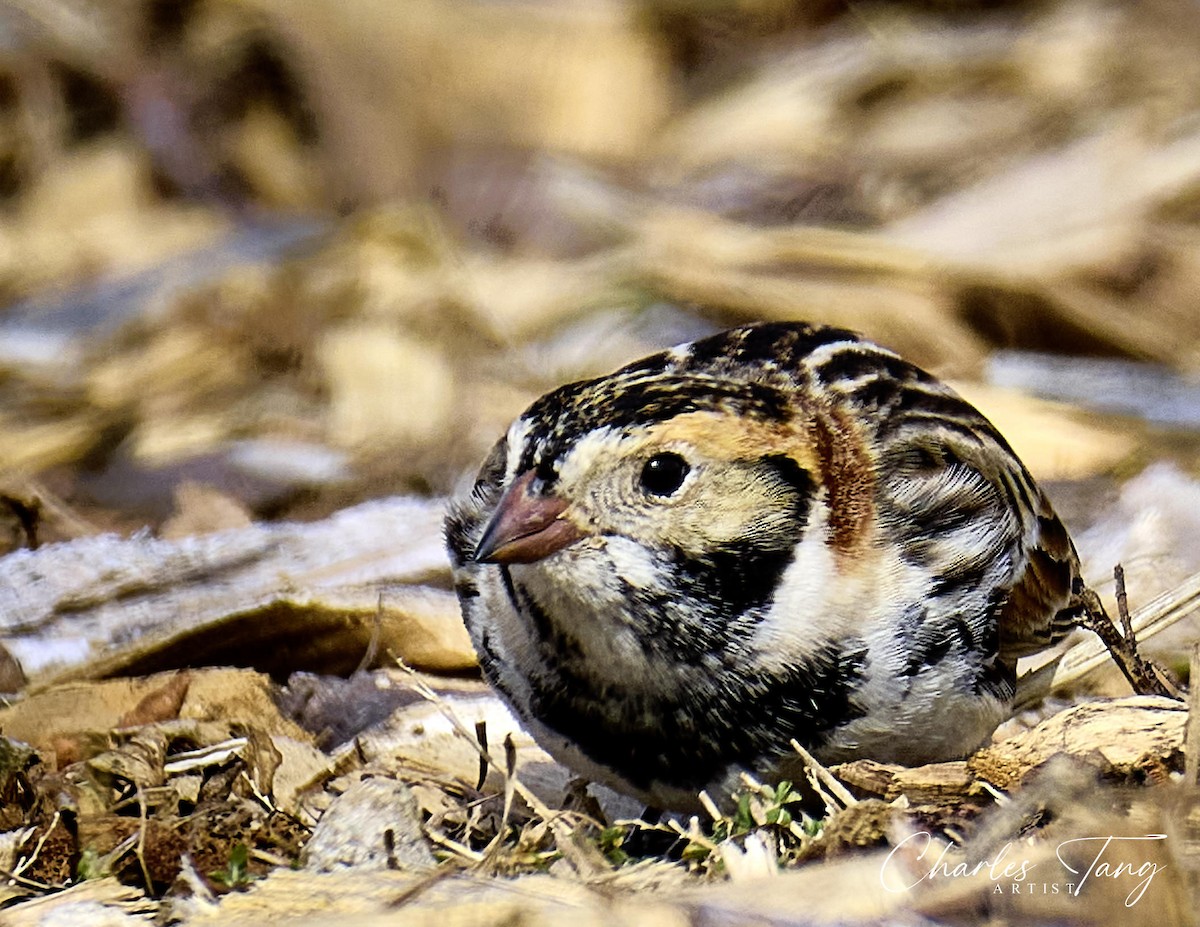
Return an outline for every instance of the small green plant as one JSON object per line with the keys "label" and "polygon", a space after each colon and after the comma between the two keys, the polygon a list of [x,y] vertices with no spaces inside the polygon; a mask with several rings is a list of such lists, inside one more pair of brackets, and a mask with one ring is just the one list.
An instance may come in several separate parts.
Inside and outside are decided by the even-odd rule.
{"label": "small green plant", "polygon": [[624,844],[630,833],[630,827],[617,825],[603,828],[597,839],[597,844],[600,851],[609,862],[616,866],[624,865],[632,859],[631,855],[624,849]]}
{"label": "small green plant", "polygon": [[245,887],[252,881],[253,877],[248,868],[249,853],[246,844],[238,843],[231,848],[227,866],[223,869],[210,873],[211,878],[219,884],[231,890]]}
{"label": "small green plant", "polygon": [[105,857],[100,855],[95,849],[88,847],[82,851],[76,869],[76,878],[79,882],[103,878],[111,874],[109,860]]}
{"label": "small green plant", "polygon": [[770,845],[777,848],[780,862],[785,863],[794,857],[802,846],[821,832],[824,822],[810,817],[801,810],[802,795],[785,779],[774,786],[748,781],[734,797],[736,804],[731,814],[715,817],[708,832],[698,831],[689,834],[689,842],[682,854],[684,861],[704,866],[721,867],[719,854],[713,854],[726,841],[740,841],[750,834],[759,833],[768,838]]}

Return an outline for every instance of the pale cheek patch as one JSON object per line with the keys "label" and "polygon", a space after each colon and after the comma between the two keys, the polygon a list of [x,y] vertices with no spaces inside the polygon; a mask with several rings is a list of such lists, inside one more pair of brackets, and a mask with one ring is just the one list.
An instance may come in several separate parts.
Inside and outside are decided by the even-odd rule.
{"label": "pale cheek patch", "polygon": [[647,589],[663,585],[658,568],[653,559],[642,545],[621,536],[611,536],[606,539],[606,550],[616,573],[633,589]]}
{"label": "pale cheek patch", "polygon": [[590,538],[564,550],[560,554],[537,563],[514,568],[513,574],[532,592],[545,609],[564,619],[603,611],[622,612],[626,604],[624,586],[606,550],[612,539]]}
{"label": "pale cheek patch", "polygon": [[[877,549],[848,568],[827,541],[828,507],[819,497],[813,506],[809,527],[780,583],[771,608],[756,630],[755,645],[763,665],[778,666],[809,656],[830,642],[856,637],[870,641],[872,629],[890,628],[894,616],[887,608],[893,602],[899,609],[906,602],[920,601],[927,591],[928,574],[900,562],[897,556]],[[891,638],[870,644],[871,659],[881,658],[886,652]]]}
{"label": "pale cheek patch", "polygon": [[845,622],[840,613],[830,608],[830,600],[838,594],[835,588],[839,580],[834,553],[825,542],[826,528],[826,507],[814,504],[810,525],[777,589],[771,609],[758,627],[755,644],[767,660],[774,654],[792,661],[816,650],[832,636],[840,636]]}
{"label": "pale cheek patch", "polygon": [[[561,630],[569,635],[597,678],[606,678],[627,690],[662,692],[669,669],[654,663],[647,654],[638,623],[629,612],[628,584],[632,584],[634,572],[644,581],[651,578],[645,553],[639,559],[630,545],[614,556],[614,538],[605,541],[603,554],[585,550],[538,564],[514,568],[513,576],[538,602],[548,615],[554,615]],[[633,574],[617,573],[619,561],[632,567]]]}

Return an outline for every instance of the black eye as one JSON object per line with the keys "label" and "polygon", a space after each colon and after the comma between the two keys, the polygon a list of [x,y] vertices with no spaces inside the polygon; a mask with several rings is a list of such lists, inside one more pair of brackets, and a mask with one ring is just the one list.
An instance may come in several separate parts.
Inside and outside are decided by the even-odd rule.
{"label": "black eye", "polygon": [[690,466],[680,455],[673,453],[662,453],[651,457],[643,466],[640,477],[641,486],[648,493],[659,496],[670,496],[679,489],[690,470]]}

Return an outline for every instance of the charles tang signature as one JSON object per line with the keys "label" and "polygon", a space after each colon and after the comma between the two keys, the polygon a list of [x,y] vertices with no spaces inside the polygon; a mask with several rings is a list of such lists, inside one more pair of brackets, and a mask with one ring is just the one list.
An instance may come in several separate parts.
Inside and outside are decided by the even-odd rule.
{"label": "charles tang signature", "polygon": [[1011,842],[1006,844],[990,859],[965,861],[958,857],[953,844],[939,842],[928,832],[918,832],[909,835],[894,846],[880,868],[881,885],[888,891],[907,892],[922,883],[948,879],[986,879],[992,894],[1066,894],[1078,897],[1090,882],[1110,880],[1128,890],[1124,904],[1131,908],[1143,899],[1156,876],[1166,868],[1165,864],[1136,858],[1136,851],[1148,841],[1166,840],[1164,833],[1133,836],[1087,836],[1061,841],[1054,850],[1060,870],[1035,872],[1040,863],[1018,856]]}
{"label": "charles tang signature", "polygon": [[[1125,899],[1126,906],[1131,907],[1140,901],[1156,875],[1167,867],[1150,861],[1145,861],[1135,865],[1131,862],[1113,862],[1105,857],[1110,847],[1114,842],[1123,845],[1139,841],[1159,841],[1167,839],[1165,833],[1141,836],[1131,836],[1081,837],[1061,842],[1056,849],[1056,855],[1060,863],[1069,871],[1080,878],[1075,894],[1077,895],[1089,878],[1140,879]],[[1070,865],[1063,857],[1064,848],[1078,844],[1087,844],[1082,850],[1096,849],[1096,853],[1086,870],[1081,873]]]}

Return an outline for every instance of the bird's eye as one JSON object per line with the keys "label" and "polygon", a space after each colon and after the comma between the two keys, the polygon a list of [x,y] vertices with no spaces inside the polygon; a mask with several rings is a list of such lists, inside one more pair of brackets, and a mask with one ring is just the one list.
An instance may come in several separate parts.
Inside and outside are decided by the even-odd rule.
{"label": "bird's eye", "polygon": [[679,489],[690,470],[690,466],[680,455],[673,453],[661,453],[650,458],[643,466],[640,477],[640,485],[647,493],[658,496],[671,496]]}

